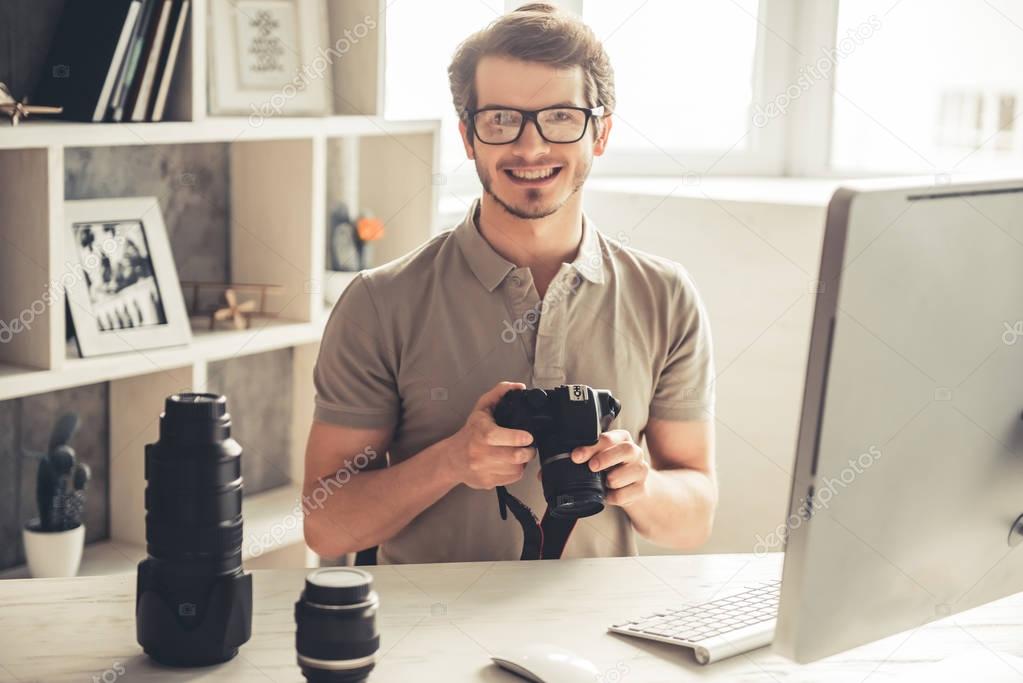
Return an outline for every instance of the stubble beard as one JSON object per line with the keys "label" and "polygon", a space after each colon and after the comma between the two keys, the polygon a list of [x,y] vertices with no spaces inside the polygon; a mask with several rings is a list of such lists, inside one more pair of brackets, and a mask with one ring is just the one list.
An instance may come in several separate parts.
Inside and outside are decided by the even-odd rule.
{"label": "stubble beard", "polygon": [[480,166],[478,158],[475,162],[476,169],[485,193],[491,197],[506,211],[511,215],[521,219],[530,220],[542,219],[555,213],[574,195],[580,190],[588,176],[592,166],[592,159],[583,167],[579,168],[572,180],[572,189],[561,201],[543,205],[537,204],[542,200],[544,189],[526,188],[526,207],[514,205],[504,200],[492,190],[493,179],[488,170]]}

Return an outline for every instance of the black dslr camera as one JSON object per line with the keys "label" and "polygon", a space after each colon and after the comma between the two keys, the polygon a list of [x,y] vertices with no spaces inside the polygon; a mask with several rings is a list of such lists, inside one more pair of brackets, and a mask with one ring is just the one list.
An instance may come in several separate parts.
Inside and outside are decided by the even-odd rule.
{"label": "black dslr camera", "polygon": [[574,448],[594,444],[621,411],[621,404],[608,390],[596,390],[586,385],[574,384],[547,390],[539,389],[511,390],[503,396],[494,410],[495,423],[503,427],[531,432],[538,452],[544,496],[548,505],[548,514],[554,517],[576,519],[590,516],[603,511],[605,494],[604,474],[592,472],[587,464],[576,464],[569,455]]}

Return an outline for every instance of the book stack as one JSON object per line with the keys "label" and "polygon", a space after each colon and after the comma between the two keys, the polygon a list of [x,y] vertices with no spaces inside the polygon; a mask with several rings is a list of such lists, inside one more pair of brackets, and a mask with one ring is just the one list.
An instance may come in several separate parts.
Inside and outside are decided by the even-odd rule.
{"label": "book stack", "polygon": [[48,60],[32,102],[63,107],[62,117],[81,121],[162,121],[191,0],[104,0],[100,2],[68,2],[58,24]]}

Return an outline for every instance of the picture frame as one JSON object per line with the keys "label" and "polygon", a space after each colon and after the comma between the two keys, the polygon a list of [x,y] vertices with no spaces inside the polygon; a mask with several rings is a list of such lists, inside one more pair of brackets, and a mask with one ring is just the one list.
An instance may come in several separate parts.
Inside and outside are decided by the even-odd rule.
{"label": "picture frame", "polygon": [[322,0],[210,0],[208,36],[208,86],[209,114],[214,115],[247,115],[256,125],[273,116],[321,116],[329,113],[328,82],[331,78],[329,61],[322,57],[323,48],[328,45],[326,3]]}
{"label": "picture frame", "polygon": [[191,341],[191,328],[159,203],[155,196],[109,199],[71,200],[64,202],[65,270],[61,279],[80,357],[87,357],[187,344]]}

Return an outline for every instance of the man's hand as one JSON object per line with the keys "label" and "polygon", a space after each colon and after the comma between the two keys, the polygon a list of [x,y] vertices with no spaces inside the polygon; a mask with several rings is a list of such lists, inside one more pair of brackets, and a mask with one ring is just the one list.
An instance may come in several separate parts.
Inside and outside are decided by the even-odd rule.
{"label": "man's hand", "polygon": [[650,470],[650,466],[644,458],[642,448],[634,442],[632,436],[627,430],[617,429],[604,432],[595,444],[574,449],[571,456],[574,463],[588,463],[590,470],[595,472],[606,471],[607,493],[604,500],[610,504],[625,507],[645,497],[647,493],[647,481]]}
{"label": "man's hand", "polygon": [[446,464],[455,480],[475,489],[491,489],[498,486],[511,484],[521,479],[526,465],[536,454],[536,450],[531,446],[532,436],[528,431],[502,428],[494,421],[492,411],[502,396],[510,390],[527,388],[522,383],[500,382],[479,399],[463,427],[445,441]]}

